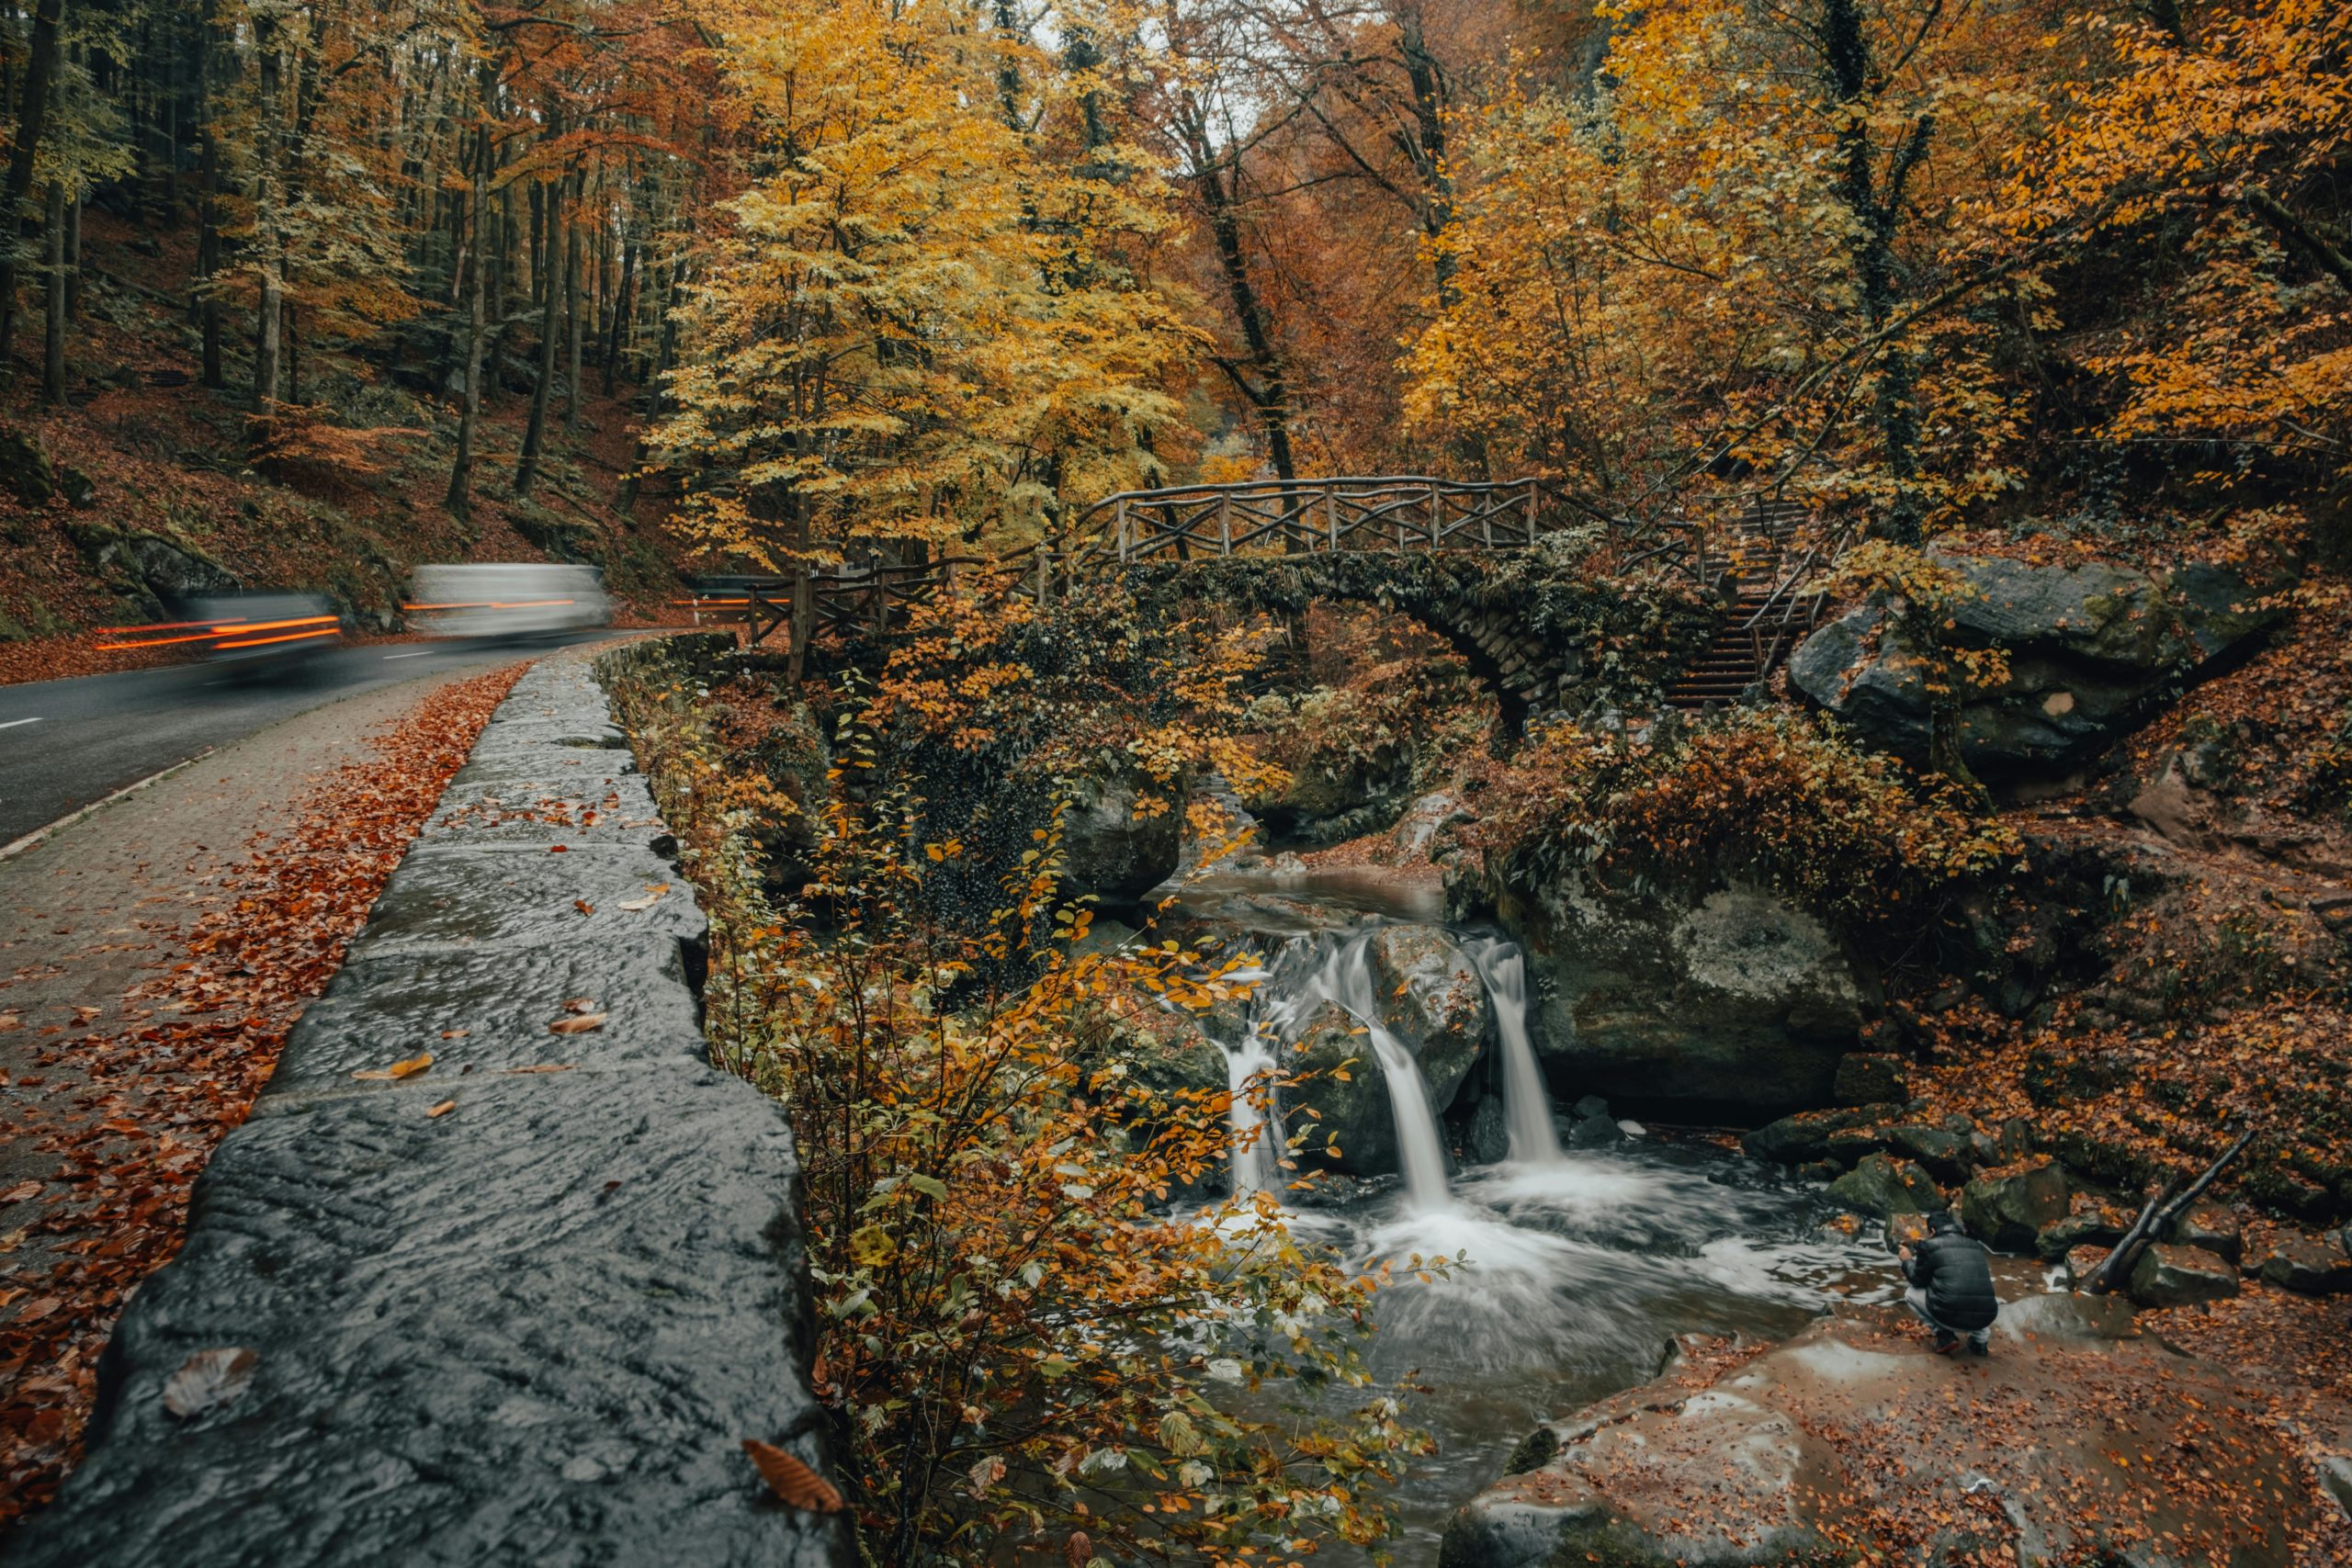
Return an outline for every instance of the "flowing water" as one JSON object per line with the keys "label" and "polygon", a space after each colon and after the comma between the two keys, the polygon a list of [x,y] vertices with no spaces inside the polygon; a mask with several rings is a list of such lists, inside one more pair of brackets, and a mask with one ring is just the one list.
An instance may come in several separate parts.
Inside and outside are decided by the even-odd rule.
{"label": "flowing water", "polygon": [[[1671,1336],[1686,1332],[1783,1337],[1837,1300],[1893,1300],[1896,1282],[1885,1254],[1824,1227],[1819,1202],[1774,1171],[1700,1140],[1644,1136],[1602,1152],[1563,1152],[1550,1095],[1528,1031],[1526,964],[1515,946],[1490,934],[1456,933],[1491,1001],[1510,1157],[1494,1165],[1451,1165],[1448,1129],[1432,1111],[1414,1046],[1385,1029],[1367,952],[1380,896],[1354,886],[1338,919],[1321,923],[1331,904],[1301,902],[1295,886],[1274,890],[1275,920],[1266,922],[1267,897],[1230,877],[1195,914],[1236,916],[1274,949],[1242,1034],[1226,1046],[1234,1084],[1261,1082],[1280,1049],[1324,1002],[1336,1002],[1362,1021],[1386,1084],[1397,1132],[1402,1181],[1349,1201],[1291,1209],[1290,1229],[1359,1265],[1444,1257],[1460,1260],[1425,1283],[1406,1268],[1375,1302],[1371,1364],[1383,1384],[1404,1391],[1409,1416],[1438,1438],[1438,1453],[1417,1461],[1395,1500],[1406,1536],[1395,1552],[1400,1564],[1431,1564],[1447,1515],[1499,1474],[1503,1455],[1533,1427],[1653,1376]],[[1281,1108],[1263,1094],[1234,1111],[1236,1187],[1282,1192],[1274,1165]],[[1389,917],[1428,921],[1427,904],[1390,905]]]}

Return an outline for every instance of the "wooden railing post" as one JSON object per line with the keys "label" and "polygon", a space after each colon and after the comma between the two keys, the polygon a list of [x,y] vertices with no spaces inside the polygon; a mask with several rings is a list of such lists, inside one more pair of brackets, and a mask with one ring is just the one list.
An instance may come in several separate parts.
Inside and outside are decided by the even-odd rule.
{"label": "wooden railing post", "polygon": [[1229,493],[1223,493],[1218,498],[1218,513],[1220,526],[1220,556],[1230,556],[1232,549],[1231,503]]}
{"label": "wooden railing post", "polygon": [[1429,488],[1428,495],[1430,544],[1432,550],[1441,549],[1442,545],[1442,492],[1439,485],[1432,483]]}
{"label": "wooden railing post", "polygon": [[1116,521],[1118,557],[1122,564],[1127,563],[1130,554],[1129,524],[1127,502],[1123,497],[1116,506]]}
{"label": "wooden railing post", "polygon": [[1336,554],[1340,547],[1340,534],[1336,504],[1336,491],[1327,484],[1323,493],[1323,500],[1329,552]]}
{"label": "wooden railing post", "polygon": [[1537,517],[1539,499],[1537,481],[1531,479],[1526,481],[1526,502],[1524,522],[1525,534],[1522,543],[1529,547],[1532,546],[1538,534]]}

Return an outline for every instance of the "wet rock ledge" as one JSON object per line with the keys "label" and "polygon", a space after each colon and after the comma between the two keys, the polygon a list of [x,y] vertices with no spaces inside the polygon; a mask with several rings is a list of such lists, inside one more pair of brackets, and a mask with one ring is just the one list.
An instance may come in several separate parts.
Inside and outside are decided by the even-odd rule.
{"label": "wet rock ledge", "polygon": [[[495,715],[428,829],[395,873],[328,994],[301,1020],[249,1122],[224,1141],[197,1186],[185,1250],[136,1292],[107,1352],[87,1456],[52,1507],[26,1523],[10,1556],[18,1568],[255,1564],[831,1565],[851,1558],[835,1522],[770,1500],[739,1445],[758,1437],[821,1461],[804,1360],[810,1341],[790,1137],[778,1108],[748,1085],[707,1067],[696,998],[705,922],[584,656],[565,651],[536,664]],[[166,1410],[166,1382],[199,1351],[256,1352],[241,1390],[184,1416]],[[600,1030],[560,1035],[548,1027],[582,998],[608,1016]],[[431,1067],[398,1079],[357,1077],[427,1052]]]}

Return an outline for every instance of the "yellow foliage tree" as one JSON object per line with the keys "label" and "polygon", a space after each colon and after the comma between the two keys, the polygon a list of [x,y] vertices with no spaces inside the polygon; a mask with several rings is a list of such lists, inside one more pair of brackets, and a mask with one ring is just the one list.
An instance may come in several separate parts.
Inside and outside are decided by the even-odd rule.
{"label": "yellow foliage tree", "polygon": [[697,545],[775,570],[794,571],[833,558],[852,540],[923,548],[972,539],[998,547],[1036,537],[1069,505],[1157,477],[1153,440],[1182,423],[1160,380],[1192,338],[1135,258],[1168,221],[1165,195],[1137,156],[1107,136],[1085,72],[1066,71],[994,12],[961,0],[710,2],[700,6],[752,134],[753,177],[703,247],[683,316],[687,348],[669,387],[673,411],[654,435],[655,456],[688,475],[682,525]]}

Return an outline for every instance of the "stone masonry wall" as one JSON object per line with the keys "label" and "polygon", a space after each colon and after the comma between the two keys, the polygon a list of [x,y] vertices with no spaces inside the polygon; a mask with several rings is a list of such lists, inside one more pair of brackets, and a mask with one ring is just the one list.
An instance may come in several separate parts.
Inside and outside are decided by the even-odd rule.
{"label": "stone masonry wall", "polygon": [[[87,1457],[52,1507],[26,1523],[10,1558],[23,1568],[360,1564],[820,1568],[851,1560],[839,1519],[793,1511],[769,1497],[739,1446],[748,1437],[782,1444],[821,1468],[818,1416],[803,1365],[810,1343],[792,1141],[778,1106],[707,1063],[696,996],[706,922],[582,653],[542,659],[498,711],[425,831],[397,870],[329,992],[302,1018],[249,1122],[222,1143],[197,1187],[185,1250],[136,1292],[107,1353]],[[165,1411],[164,1384],[194,1352],[232,1347],[258,1352],[249,1387],[185,1420]],[[591,998],[608,1021],[587,1034],[549,1032],[571,999]],[[430,1051],[433,1066],[399,1082],[354,1077]]]}

